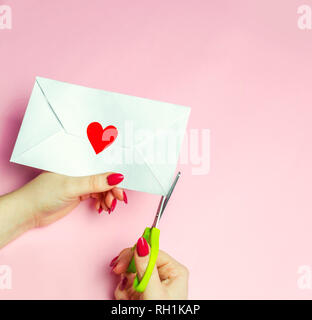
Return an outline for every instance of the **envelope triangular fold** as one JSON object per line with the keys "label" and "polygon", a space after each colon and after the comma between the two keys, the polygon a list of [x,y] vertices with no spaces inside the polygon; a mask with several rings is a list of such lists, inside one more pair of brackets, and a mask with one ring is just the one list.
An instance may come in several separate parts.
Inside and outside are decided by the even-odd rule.
{"label": "envelope triangular fold", "polygon": [[18,156],[24,152],[32,148],[52,135],[63,129],[60,124],[56,118],[40,88],[37,83],[35,83],[23,120],[13,152],[11,157],[11,161],[18,162]]}

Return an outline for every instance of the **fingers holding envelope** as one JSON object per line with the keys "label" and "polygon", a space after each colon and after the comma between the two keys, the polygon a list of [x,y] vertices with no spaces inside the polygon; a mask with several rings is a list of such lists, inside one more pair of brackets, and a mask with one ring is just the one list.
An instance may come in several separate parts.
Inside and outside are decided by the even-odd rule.
{"label": "fingers holding envelope", "polygon": [[127,199],[125,191],[123,189],[116,187],[114,187],[114,188],[106,192],[99,194],[96,198],[96,202],[95,206],[97,211],[101,214],[102,210],[107,211],[109,214],[114,211],[117,205],[117,200],[127,203]]}
{"label": "fingers holding envelope", "polygon": [[95,206],[96,209],[100,214],[103,210],[108,212],[109,214],[114,211],[117,205],[117,200],[125,202],[127,204],[128,200],[125,192],[122,188],[115,187],[114,188],[106,192],[94,194],[91,195],[92,198],[96,199]]}
{"label": "fingers holding envelope", "polygon": [[[122,189],[117,187],[118,184],[123,181],[124,177],[122,174],[109,172],[107,173],[86,177],[70,178],[71,192],[80,195],[80,200],[84,200],[90,198],[90,197],[96,200],[95,205],[96,210],[100,213],[104,210],[110,213],[115,209],[117,204],[117,200],[127,202],[127,198],[126,194]],[[75,188],[71,187],[75,185]]]}

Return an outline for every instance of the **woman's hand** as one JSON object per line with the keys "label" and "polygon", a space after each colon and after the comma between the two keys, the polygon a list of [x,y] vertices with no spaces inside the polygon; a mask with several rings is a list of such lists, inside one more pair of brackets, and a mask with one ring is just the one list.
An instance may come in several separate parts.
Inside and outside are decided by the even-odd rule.
{"label": "woman's hand", "polygon": [[23,200],[24,204],[30,206],[29,211],[33,212],[34,223],[36,227],[45,226],[61,218],[71,211],[83,200],[90,198],[96,199],[95,206],[100,214],[103,209],[110,213],[115,209],[117,200],[127,201],[125,194],[122,189],[115,186],[123,180],[123,175],[116,173],[107,173],[98,175],[83,177],[70,177],[48,172],[41,174],[23,187],[20,191],[24,195]]}
{"label": "woman's hand", "polygon": [[130,248],[125,249],[115,258],[111,262],[112,271],[116,274],[121,276],[120,281],[115,291],[115,298],[118,300],[152,300],[187,299],[188,293],[188,269],[164,252],[160,250],[158,256],[156,264],[149,282],[144,292],[140,294],[133,289],[133,281],[136,275],[137,274],[127,273],[126,271],[134,253],[136,267],[139,280],[143,277],[144,274],[149,261],[150,253],[150,248],[145,239],[142,236],[138,241],[134,251]]}
{"label": "woman's hand", "polygon": [[118,200],[123,201],[127,203],[127,198],[125,192],[121,189],[116,187],[124,178],[122,174],[116,173],[106,173],[92,176],[82,177],[70,177],[48,172],[41,174],[18,190],[0,197],[0,248],[10,241],[29,229],[48,225],[63,217],[75,208],[81,201],[91,197],[96,199],[95,206],[99,213],[104,210],[110,213],[115,209]]}

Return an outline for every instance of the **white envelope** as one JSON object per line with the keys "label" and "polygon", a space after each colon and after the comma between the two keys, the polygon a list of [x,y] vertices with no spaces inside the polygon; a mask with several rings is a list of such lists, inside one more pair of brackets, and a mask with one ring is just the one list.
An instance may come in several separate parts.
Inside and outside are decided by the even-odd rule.
{"label": "white envelope", "polygon": [[[164,195],[169,189],[176,167],[190,111],[190,108],[116,93],[99,90],[43,78],[37,77],[35,83],[10,161],[21,164],[61,174],[72,176],[82,176],[98,174],[109,171],[123,173],[126,179],[119,186],[128,189]],[[87,136],[87,126],[93,122],[99,122],[103,128],[112,125],[118,129],[118,135],[115,141],[101,152],[96,154]],[[166,156],[168,161],[162,161]]]}

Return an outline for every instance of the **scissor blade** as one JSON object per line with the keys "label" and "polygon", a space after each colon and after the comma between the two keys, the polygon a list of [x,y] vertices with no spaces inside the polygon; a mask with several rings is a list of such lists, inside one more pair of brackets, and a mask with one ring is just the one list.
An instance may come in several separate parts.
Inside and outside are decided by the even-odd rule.
{"label": "scissor blade", "polygon": [[154,221],[152,225],[152,229],[153,227],[157,227],[159,221],[161,217],[161,213],[163,209],[163,206],[165,202],[165,196],[162,196],[158,207],[156,215]]}
{"label": "scissor blade", "polygon": [[176,185],[181,175],[181,172],[178,172],[168,192],[165,198],[165,199],[164,203],[160,212],[160,216],[159,220],[162,216],[165,208],[166,207],[169,200]]}

